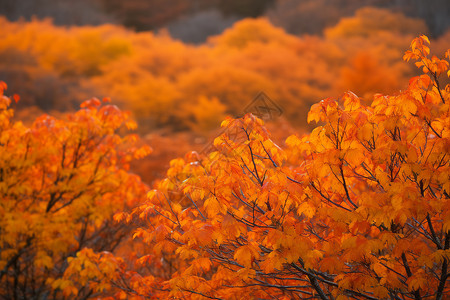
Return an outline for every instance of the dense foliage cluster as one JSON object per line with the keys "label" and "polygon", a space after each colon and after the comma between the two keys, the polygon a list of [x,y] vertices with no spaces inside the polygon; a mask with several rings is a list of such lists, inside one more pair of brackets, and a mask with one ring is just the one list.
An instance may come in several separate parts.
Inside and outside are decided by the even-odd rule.
{"label": "dense foliage cluster", "polygon": [[130,230],[127,225],[114,222],[112,217],[115,212],[130,210],[144,199],[147,188],[138,177],[127,172],[129,161],[147,155],[150,151],[149,146],[139,146],[137,135],[119,136],[118,131],[124,126],[133,128],[137,125],[129,119],[129,114],[122,112],[114,105],[102,105],[98,99],[92,99],[82,103],[82,109],[62,121],[46,115],[39,118],[29,127],[11,120],[13,110],[9,108],[11,99],[3,95],[7,85],[0,81],[0,293],[0,298],[5,299],[61,299],[68,296],[71,290],[75,290],[81,300],[95,295],[92,286],[70,286],[62,278],[70,259],[82,249],[99,252],[106,251],[110,253],[120,249]]}
{"label": "dense foliage cluster", "polygon": [[[115,215],[117,222],[139,224],[132,238],[148,246],[144,255],[127,266],[127,257],[120,258],[84,251],[71,261],[64,278],[84,282],[116,286],[114,297],[137,299],[282,299],[305,298],[330,299],[444,299],[449,296],[450,222],[450,86],[442,84],[450,75],[449,67],[450,49],[442,60],[430,54],[428,37],[422,36],[413,40],[411,48],[404,56],[404,60],[413,60],[425,73],[410,80],[408,89],[393,96],[377,95],[370,106],[364,105],[354,93],[348,92],[338,99],[328,98],[314,105],[309,112],[308,121],[323,124],[304,137],[292,136],[286,140],[286,148],[282,149],[272,141],[261,120],[250,114],[238,119],[227,118],[222,124],[226,131],[214,141],[214,149],[204,156],[193,152],[171,162],[167,175],[148,195],[148,201],[135,209],[132,213],[122,212]],[[92,272],[93,267],[79,267],[87,265],[96,266],[100,271]]]}
{"label": "dense foliage cluster", "polygon": [[[401,63],[396,60],[417,31],[427,31],[422,21],[378,9],[366,8],[325,31],[323,37],[290,35],[263,19],[247,19],[236,23],[234,27],[198,46],[178,42],[165,34],[135,33],[114,25],[63,28],[46,21],[10,22],[0,18],[0,75],[11,80],[13,93],[19,91],[23,96],[6,96],[6,84],[0,80],[0,299],[335,299],[445,299],[450,297],[450,79],[448,40],[437,41],[437,50],[446,52],[441,59],[429,51],[430,40],[424,35],[413,40]],[[201,136],[222,119],[222,133],[203,153],[192,152],[171,161],[164,179],[157,180],[152,190],[129,170],[133,161],[147,156],[152,150],[135,134],[127,133],[137,128],[135,117],[145,130],[170,126],[170,131],[190,130]],[[225,114],[242,115],[245,106],[262,88],[283,107],[286,119],[300,128],[317,125],[309,134],[288,136],[284,144],[277,145],[261,119],[251,114],[232,118]],[[61,118],[42,115],[30,125],[14,120],[14,108],[31,119],[33,104],[44,110],[67,110],[89,94],[109,94],[131,113],[96,98],[83,102],[80,109]],[[159,153],[183,148],[190,143],[155,134]],[[409,68],[408,61],[414,61],[419,71]],[[344,92],[341,97],[314,100]]]}

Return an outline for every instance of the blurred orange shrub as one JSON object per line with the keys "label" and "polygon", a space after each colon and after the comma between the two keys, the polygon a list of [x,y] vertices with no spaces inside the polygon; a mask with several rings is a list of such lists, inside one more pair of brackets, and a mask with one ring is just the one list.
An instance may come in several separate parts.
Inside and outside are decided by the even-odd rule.
{"label": "blurred orange shrub", "polygon": [[[92,95],[108,95],[133,112],[140,125],[141,131],[168,126],[172,130],[192,130],[201,134],[219,126],[214,120],[220,120],[227,114],[241,116],[246,106],[259,91],[264,91],[283,108],[285,117],[295,126],[307,128],[306,114],[312,104],[328,95],[337,95],[350,88],[364,99],[370,99],[374,93],[391,93],[401,88],[414,71],[407,65],[396,60],[407,46],[412,37],[427,31],[423,21],[376,8],[362,8],[354,17],[344,18],[335,27],[327,29],[322,36],[293,36],[274,26],[266,19],[244,19],[218,36],[212,37],[202,45],[189,45],[173,39],[166,33],[155,34],[150,32],[136,33],[114,25],[74,27],[56,27],[48,20],[34,20],[30,22],[10,22],[0,17],[0,77],[10,83],[10,89],[23,96],[22,106],[36,105],[43,110],[73,110],[80,100]],[[448,42],[442,42],[442,48],[447,47]]]}

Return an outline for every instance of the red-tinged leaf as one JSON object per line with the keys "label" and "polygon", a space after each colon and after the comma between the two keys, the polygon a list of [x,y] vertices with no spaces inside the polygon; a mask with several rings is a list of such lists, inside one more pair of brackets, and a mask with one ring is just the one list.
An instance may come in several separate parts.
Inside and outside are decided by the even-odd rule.
{"label": "red-tinged leaf", "polygon": [[349,91],[344,94],[343,98],[345,109],[351,111],[358,109],[360,106],[360,100],[358,96],[352,92],[350,91]]}
{"label": "red-tinged leaf", "polygon": [[5,82],[1,81],[0,82],[0,92],[3,94],[4,91],[7,90],[7,84]]}
{"label": "red-tinged leaf", "polygon": [[94,97],[81,103],[80,107],[83,108],[90,108],[88,109],[94,108],[98,108],[101,104],[100,100]]}
{"label": "red-tinged leaf", "polygon": [[[115,105],[108,105],[101,108],[100,113],[104,116],[120,116],[122,113],[120,109]],[[95,99],[99,102],[92,103],[94,104],[89,104],[89,106],[96,107],[100,106],[101,105],[100,101],[97,100],[99,99]]]}

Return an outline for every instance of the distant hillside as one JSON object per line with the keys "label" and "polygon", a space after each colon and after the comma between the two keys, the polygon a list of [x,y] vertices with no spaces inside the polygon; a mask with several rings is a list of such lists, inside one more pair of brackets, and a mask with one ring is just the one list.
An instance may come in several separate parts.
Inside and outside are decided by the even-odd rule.
{"label": "distant hillside", "polygon": [[409,17],[420,18],[424,19],[430,31],[430,35],[436,37],[442,34],[450,28],[450,1],[446,0],[383,0],[277,0],[276,5],[266,13],[270,18],[273,23],[284,28],[289,32],[295,34],[309,33],[310,34],[321,34],[324,28],[334,26],[342,17],[351,16],[360,8],[366,6],[371,6],[390,9],[395,12],[400,12]]}
{"label": "distant hillside", "polygon": [[343,17],[354,15],[355,11],[361,7],[368,6],[387,8],[395,12],[401,12],[407,16],[424,19],[429,29],[428,34],[434,37],[441,35],[450,28],[450,1],[446,0],[339,0],[173,0],[169,1],[161,0],[58,0],[0,0],[0,14],[5,16],[10,20],[16,20],[22,17],[27,20],[35,16],[39,18],[51,17],[56,25],[97,25],[105,23],[121,24],[138,31],[156,30],[162,28],[168,28],[172,36],[186,42],[201,43],[209,36],[221,33],[225,28],[229,28],[236,21],[246,17],[256,17],[265,15],[276,25],[283,27],[288,32],[294,34],[321,34],[325,28],[334,26]]}

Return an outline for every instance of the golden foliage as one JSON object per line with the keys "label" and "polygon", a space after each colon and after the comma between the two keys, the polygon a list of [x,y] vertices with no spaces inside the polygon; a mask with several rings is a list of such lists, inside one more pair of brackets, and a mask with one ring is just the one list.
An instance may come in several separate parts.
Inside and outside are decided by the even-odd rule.
{"label": "golden foliage", "polygon": [[[429,57],[429,40],[425,35],[413,40],[410,51],[406,52],[405,59],[413,59],[426,73],[411,79],[407,90],[391,96],[376,95],[370,105],[365,105],[357,95],[349,91],[338,99],[328,98],[312,106],[307,119],[323,124],[304,137],[292,136],[286,140],[287,147],[283,150],[272,141],[261,120],[250,114],[238,119],[228,118],[221,122],[225,132],[214,141],[214,149],[204,155],[193,153],[172,161],[166,178],[157,185],[156,189],[148,193],[148,201],[133,211],[131,216],[143,222],[134,236],[148,244],[152,261],[142,260],[150,274],[140,274],[141,285],[132,290],[131,294],[149,298],[216,299],[274,298],[373,299],[392,297],[423,298],[430,297],[445,298],[450,295],[447,278],[450,247],[450,160],[450,86],[440,86],[439,76],[448,76],[448,51],[444,59]],[[157,277],[155,261],[163,259],[166,267],[177,266],[167,277]],[[145,279],[156,284],[144,286]]]}
{"label": "golden foliage", "polygon": [[[391,93],[406,86],[402,85],[412,74],[410,66],[396,62],[400,54],[407,46],[412,37],[426,31],[423,22],[387,11],[373,8],[366,8],[357,12],[355,17],[347,18],[325,32],[325,37],[293,36],[274,26],[266,19],[245,19],[236,23],[222,34],[211,38],[206,43],[194,46],[177,41],[164,33],[154,34],[149,32],[135,33],[118,26],[106,25],[95,27],[55,27],[49,21],[9,22],[2,17],[0,24],[3,30],[0,34],[0,70],[4,70],[12,89],[22,95],[26,104],[37,105],[44,109],[68,109],[78,99],[97,94],[107,94],[131,111],[143,130],[166,126],[176,129],[204,130],[214,128],[214,122],[204,122],[198,119],[198,107],[206,108],[204,99],[218,99],[221,104],[221,112],[236,116],[241,115],[245,107],[259,92],[263,91],[285,108],[285,115],[294,126],[306,127],[306,115],[310,105],[329,95],[337,95],[350,88],[369,102],[375,92]],[[204,112],[213,115],[218,112],[213,110]]]}
{"label": "golden foliage", "polygon": [[[98,252],[115,250],[125,238],[126,226],[113,221],[113,215],[117,212],[130,210],[143,200],[147,188],[138,177],[127,172],[130,161],[147,155],[151,150],[148,146],[137,146],[138,137],[134,135],[121,136],[117,133],[125,127],[134,127],[135,123],[130,119],[129,114],[121,111],[115,105],[104,105],[96,98],[83,102],[80,110],[63,120],[45,115],[40,117],[29,127],[11,120],[14,111],[9,107],[10,99],[3,94],[7,86],[1,81],[0,96],[0,248],[0,294],[5,298],[37,298],[49,293],[58,298],[82,299],[109,288],[109,284],[87,285],[85,281],[65,280],[63,276],[69,262],[76,256],[79,260],[83,252],[78,252],[86,247]],[[85,262],[68,270],[85,268],[79,275],[83,278],[83,272],[92,275],[90,270],[98,267]],[[111,263],[99,266],[109,269],[108,273],[114,271]]]}

